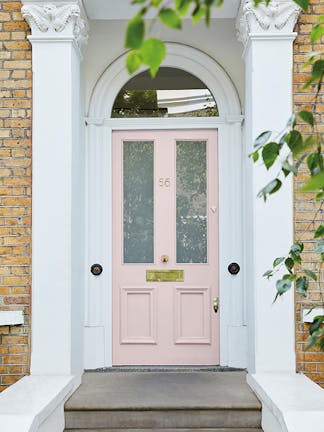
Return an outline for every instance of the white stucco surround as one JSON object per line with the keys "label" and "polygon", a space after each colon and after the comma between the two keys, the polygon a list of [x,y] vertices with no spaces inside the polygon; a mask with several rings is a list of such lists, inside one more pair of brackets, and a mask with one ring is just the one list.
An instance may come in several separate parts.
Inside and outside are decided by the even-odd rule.
{"label": "white stucco surround", "polygon": [[96,278],[88,272],[86,294],[85,363],[86,368],[110,367],[112,363],[112,299],[112,268],[112,235],[111,216],[112,212],[111,191],[111,138],[112,130],[121,129],[174,129],[218,128],[219,164],[219,181],[220,295],[221,300],[220,315],[221,328],[220,332],[221,364],[242,367],[247,366],[247,339],[245,317],[245,300],[242,273],[232,277],[227,270],[228,264],[233,261],[242,262],[242,162],[241,126],[242,119],[240,102],[235,87],[226,73],[215,60],[199,50],[177,43],[167,43],[167,56],[162,66],[180,68],[196,76],[206,84],[216,100],[220,114],[219,118],[201,119],[197,118],[173,119],[160,118],[154,119],[111,119],[110,115],[115,97],[130,77],[125,68],[125,55],[121,56],[107,68],[98,81],[94,89],[89,106],[87,142],[88,180],[88,225],[87,249],[89,258],[87,268],[95,262],[101,262],[106,271]]}
{"label": "white stucco surround", "polygon": [[[229,365],[248,367],[250,384],[258,394],[264,406],[263,427],[264,432],[298,430],[298,420],[292,430],[283,414],[278,422],[278,413],[289,409],[289,419],[295,418],[300,391],[315,395],[312,386],[304,385],[304,380],[295,380],[294,309],[293,291],[274,305],[275,285],[261,277],[276,256],[286,253],[293,239],[292,184],[287,180],[279,192],[265,204],[256,198],[257,192],[277,170],[266,172],[264,167],[252,164],[247,156],[252,150],[254,137],[266,129],[281,130],[290,116],[292,105],[292,43],[295,37],[293,27],[299,12],[292,0],[272,2],[268,8],[261,4],[256,10],[251,1],[242,1],[237,17],[237,30],[244,47],[245,77],[244,91],[236,86],[242,96],[244,92],[244,139],[241,147],[241,110],[235,87],[213,55],[210,40],[194,48],[186,46],[187,42],[170,36],[169,40],[178,42],[168,44],[168,55],[164,65],[183,69],[198,76],[210,89],[217,101],[221,115],[219,119],[174,119],[156,119],[144,124],[143,120],[112,121],[109,115],[114,98],[128,78],[123,66],[124,58],[117,55],[103,65],[104,73],[99,80],[99,62],[92,74],[92,88],[83,89],[84,83],[80,78],[80,47],[87,34],[87,21],[80,0],[47,3],[41,0],[24,0],[23,14],[32,28],[33,69],[33,269],[31,378],[38,375],[79,376],[85,367],[108,366],[111,362],[110,336],[111,332],[111,267],[111,202],[110,193],[111,133],[113,129],[215,127],[219,129],[220,158],[221,296],[221,363]],[[235,260],[242,264],[241,272],[235,279],[227,274],[227,263]],[[104,273],[97,280],[89,274],[89,266],[95,262],[103,263]],[[289,385],[289,407],[277,396],[277,388]],[[65,389],[55,401],[62,417],[64,399],[69,392]],[[94,87],[88,111],[82,109],[82,95],[86,100]],[[231,74],[242,82],[239,68]],[[52,422],[54,432],[63,430]],[[93,59],[96,53],[87,56]]]}
{"label": "white stucco surround", "polygon": [[[262,278],[262,274],[274,257],[287,251],[292,241],[292,192],[290,181],[266,205],[254,196],[271,175],[259,166],[253,166],[246,154],[251,152],[253,139],[265,129],[280,130],[290,115],[292,98],[292,42],[295,36],[292,31],[298,12],[291,1],[274,3],[272,8],[260,7],[256,10],[249,1],[242,3],[237,19],[238,32],[244,46],[245,74],[245,140],[241,147],[241,108],[236,89],[228,75],[212,56],[204,53],[204,40],[200,40],[201,48],[186,46],[183,42],[168,43],[168,55],[163,65],[183,69],[199,77],[215,96],[221,114],[218,119],[189,119],[123,120],[110,119],[111,108],[116,95],[129,78],[124,66],[124,55],[114,59],[94,84],[85,119],[82,115],[81,95],[84,83],[80,82],[80,46],[86,35],[87,24],[79,1],[57,2],[47,5],[40,1],[25,0],[24,15],[32,27],[33,63],[33,290],[32,373],[81,373],[84,367],[110,366],[111,362],[111,178],[109,166],[111,159],[111,133],[113,129],[212,127],[219,129],[220,167],[220,226],[221,360],[223,365],[248,366],[250,371],[294,371],[294,310],[292,292],[272,307],[275,287]],[[243,266],[240,274],[234,278],[227,273],[227,264],[236,260]],[[89,273],[89,267],[96,261],[104,266],[104,273],[97,279]],[[105,28],[100,27],[102,44],[104,40]],[[83,347],[83,326],[85,322],[85,351]],[[89,71],[93,63],[96,70],[96,62],[90,62],[85,69]],[[92,49],[92,59],[101,54]],[[85,129],[87,143],[85,148],[83,138]]]}

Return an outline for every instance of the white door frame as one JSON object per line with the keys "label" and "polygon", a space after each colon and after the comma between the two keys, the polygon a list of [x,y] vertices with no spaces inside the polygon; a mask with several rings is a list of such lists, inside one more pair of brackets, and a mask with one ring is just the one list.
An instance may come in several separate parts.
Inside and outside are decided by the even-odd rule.
{"label": "white door frame", "polygon": [[[88,210],[86,218],[86,260],[85,333],[85,369],[108,367],[112,365],[112,194],[111,154],[112,130],[176,129],[218,129],[219,163],[219,238],[220,314],[220,364],[228,366],[247,367],[246,302],[243,283],[243,271],[234,277],[229,274],[227,267],[230,262],[243,263],[242,180],[242,136],[241,129],[242,117],[239,99],[235,87],[227,74],[215,60],[198,50],[181,44],[167,43],[168,54],[162,66],[180,68],[195,75],[205,83],[216,100],[220,116],[213,118],[194,118],[112,119],[110,115],[115,97],[130,77],[125,69],[125,54],[109,66],[97,82],[91,97],[87,122],[86,176],[87,176],[86,206]],[[93,263],[100,263],[105,271],[99,276],[93,276],[89,270]]]}

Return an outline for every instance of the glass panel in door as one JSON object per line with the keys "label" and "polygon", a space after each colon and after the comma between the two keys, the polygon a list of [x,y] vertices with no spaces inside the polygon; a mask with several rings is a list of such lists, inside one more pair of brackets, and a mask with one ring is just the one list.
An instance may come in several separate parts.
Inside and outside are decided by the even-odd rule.
{"label": "glass panel in door", "polygon": [[176,246],[177,263],[207,263],[207,178],[206,141],[177,141],[176,144]]}
{"label": "glass panel in door", "polygon": [[124,263],[154,263],[154,201],[153,188],[154,146],[153,141],[123,141],[123,202],[124,258]]}

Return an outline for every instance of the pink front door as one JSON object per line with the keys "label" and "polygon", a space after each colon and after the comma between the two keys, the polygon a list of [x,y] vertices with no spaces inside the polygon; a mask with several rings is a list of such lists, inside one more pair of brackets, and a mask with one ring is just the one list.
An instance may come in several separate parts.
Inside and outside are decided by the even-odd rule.
{"label": "pink front door", "polygon": [[177,130],[155,131],[115,131],[113,135],[113,365],[219,365],[219,314],[215,313],[213,305],[218,296],[218,197],[217,130]]}

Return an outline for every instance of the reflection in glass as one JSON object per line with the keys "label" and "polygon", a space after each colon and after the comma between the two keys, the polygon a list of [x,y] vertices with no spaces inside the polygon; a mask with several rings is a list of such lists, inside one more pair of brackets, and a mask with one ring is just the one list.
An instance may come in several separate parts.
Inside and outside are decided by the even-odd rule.
{"label": "reflection in glass", "polygon": [[120,91],[115,100],[112,112],[112,118],[157,117],[207,117],[218,116],[218,110],[213,97],[208,89],[163,90],[133,90],[124,88]]}
{"label": "reflection in glass", "polygon": [[123,146],[123,200],[124,248],[124,263],[150,263],[154,262],[154,252],[153,195],[153,168],[154,148],[153,141],[124,141]]}
{"label": "reflection in glass", "polygon": [[176,205],[177,257],[177,263],[207,263],[207,184],[206,171],[207,167],[206,156],[206,141],[177,141],[176,146],[176,160],[177,172],[176,181],[177,185],[176,189]]}

